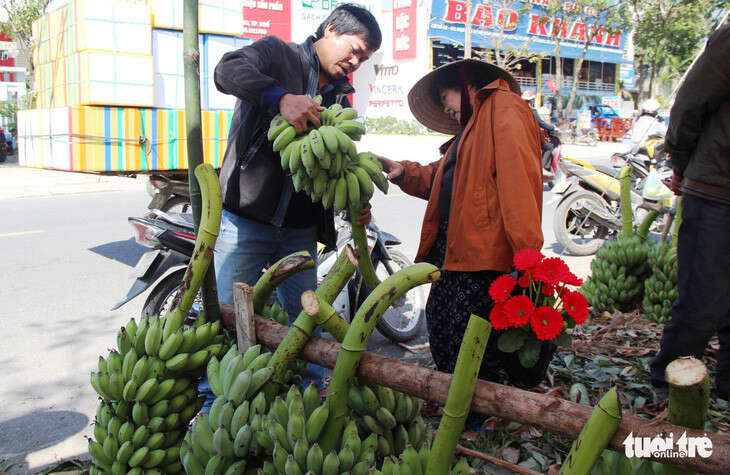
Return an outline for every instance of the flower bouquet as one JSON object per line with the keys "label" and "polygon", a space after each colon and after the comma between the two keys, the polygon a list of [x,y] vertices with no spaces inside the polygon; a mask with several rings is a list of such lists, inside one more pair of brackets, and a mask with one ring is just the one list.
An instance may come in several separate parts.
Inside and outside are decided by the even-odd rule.
{"label": "flower bouquet", "polygon": [[[547,258],[538,251],[529,249],[516,252],[514,259],[514,265],[517,270],[517,279],[509,275],[504,275],[495,280],[490,287],[489,293],[495,303],[489,318],[493,328],[500,331],[497,342],[498,349],[505,353],[517,353],[520,365],[524,368],[533,368],[541,358],[541,353],[549,359],[544,363],[545,371],[556,345],[569,346],[572,340],[565,330],[585,322],[588,315],[588,302],[582,294],[567,287],[581,285],[582,281],[571,272],[565,262],[559,258]],[[552,348],[549,355],[544,355],[546,347]]]}

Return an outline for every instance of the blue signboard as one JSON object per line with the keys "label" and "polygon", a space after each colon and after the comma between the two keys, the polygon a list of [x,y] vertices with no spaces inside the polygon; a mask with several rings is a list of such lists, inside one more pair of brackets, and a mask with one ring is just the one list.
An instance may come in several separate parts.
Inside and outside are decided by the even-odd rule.
{"label": "blue signboard", "polygon": [[633,89],[635,80],[635,70],[632,64],[622,64],[620,67],[620,73],[619,78],[623,83],[623,87],[627,89]]}
{"label": "blue signboard", "polygon": [[[501,48],[520,48],[526,41],[529,51],[553,54],[555,45],[550,36],[552,28],[559,28],[563,39],[560,44],[561,56],[567,58],[577,58],[581,55],[585,39],[592,27],[588,17],[588,23],[578,22],[563,24],[544,21],[546,13],[539,0],[531,0],[531,9],[526,14],[518,12],[525,2],[515,2],[513,8],[501,8],[505,2],[491,2],[487,0],[481,2],[475,0],[468,16],[471,23],[471,40],[473,46],[491,48],[502,38]],[[454,43],[463,44],[467,17],[465,0],[433,0],[429,29],[429,37]],[[615,34],[600,31],[588,49],[584,59],[610,63],[622,63],[626,32],[621,31]],[[499,25],[504,25],[504,34],[501,30]]]}

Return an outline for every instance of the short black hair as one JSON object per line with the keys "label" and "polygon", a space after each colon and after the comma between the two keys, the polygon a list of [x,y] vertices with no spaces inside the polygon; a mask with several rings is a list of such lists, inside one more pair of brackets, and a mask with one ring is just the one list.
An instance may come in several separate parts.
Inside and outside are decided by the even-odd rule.
{"label": "short black hair", "polygon": [[315,39],[323,38],[325,29],[328,25],[332,25],[333,30],[339,35],[346,34],[362,36],[371,51],[375,51],[380,48],[382,40],[382,36],[380,28],[374,16],[366,9],[350,3],[346,3],[338,6],[330,14],[319,26],[315,33]]}
{"label": "short black hair", "polygon": [[[448,67],[439,72],[432,84],[430,94],[436,99],[437,103],[441,103],[441,92],[445,90],[452,89],[459,91],[461,90],[461,81],[459,69],[456,67]],[[466,77],[467,83],[478,90],[495,79],[497,76],[485,75],[483,71],[473,65],[468,63],[460,66],[462,68],[466,68]]]}

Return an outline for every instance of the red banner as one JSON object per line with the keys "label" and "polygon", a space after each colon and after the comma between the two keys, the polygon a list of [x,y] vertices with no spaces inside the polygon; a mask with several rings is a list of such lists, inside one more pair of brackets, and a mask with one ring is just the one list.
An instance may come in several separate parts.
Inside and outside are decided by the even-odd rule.
{"label": "red banner", "polygon": [[417,53],[416,45],[417,37],[417,5],[416,0],[393,0],[393,57],[395,60],[402,59],[415,58]]}
{"label": "red banner", "polygon": [[285,41],[291,41],[291,0],[274,0],[270,1],[264,0],[244,0],[243,17],[243,37],[256,40],[268,35],[274,35]]}

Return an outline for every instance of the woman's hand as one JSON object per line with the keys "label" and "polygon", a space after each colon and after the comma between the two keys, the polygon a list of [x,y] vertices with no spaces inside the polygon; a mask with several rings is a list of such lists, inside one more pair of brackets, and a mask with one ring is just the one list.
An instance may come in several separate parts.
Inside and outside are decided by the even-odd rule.
{"label": "woman's hand", "polygon": [[379,160],[383,166],[383,170],[386,174],[387,179],[392,182],[402,176],[404,172],[404,167],[400,162],[394,161],[382,156],[377,156]]}
{"label": "woman's hand", "polygon": [[370,203],[366,203],[361,210],[356,220],[360,226],[367,226],[371,222],[372,218],[371,211],[371,207]]}

